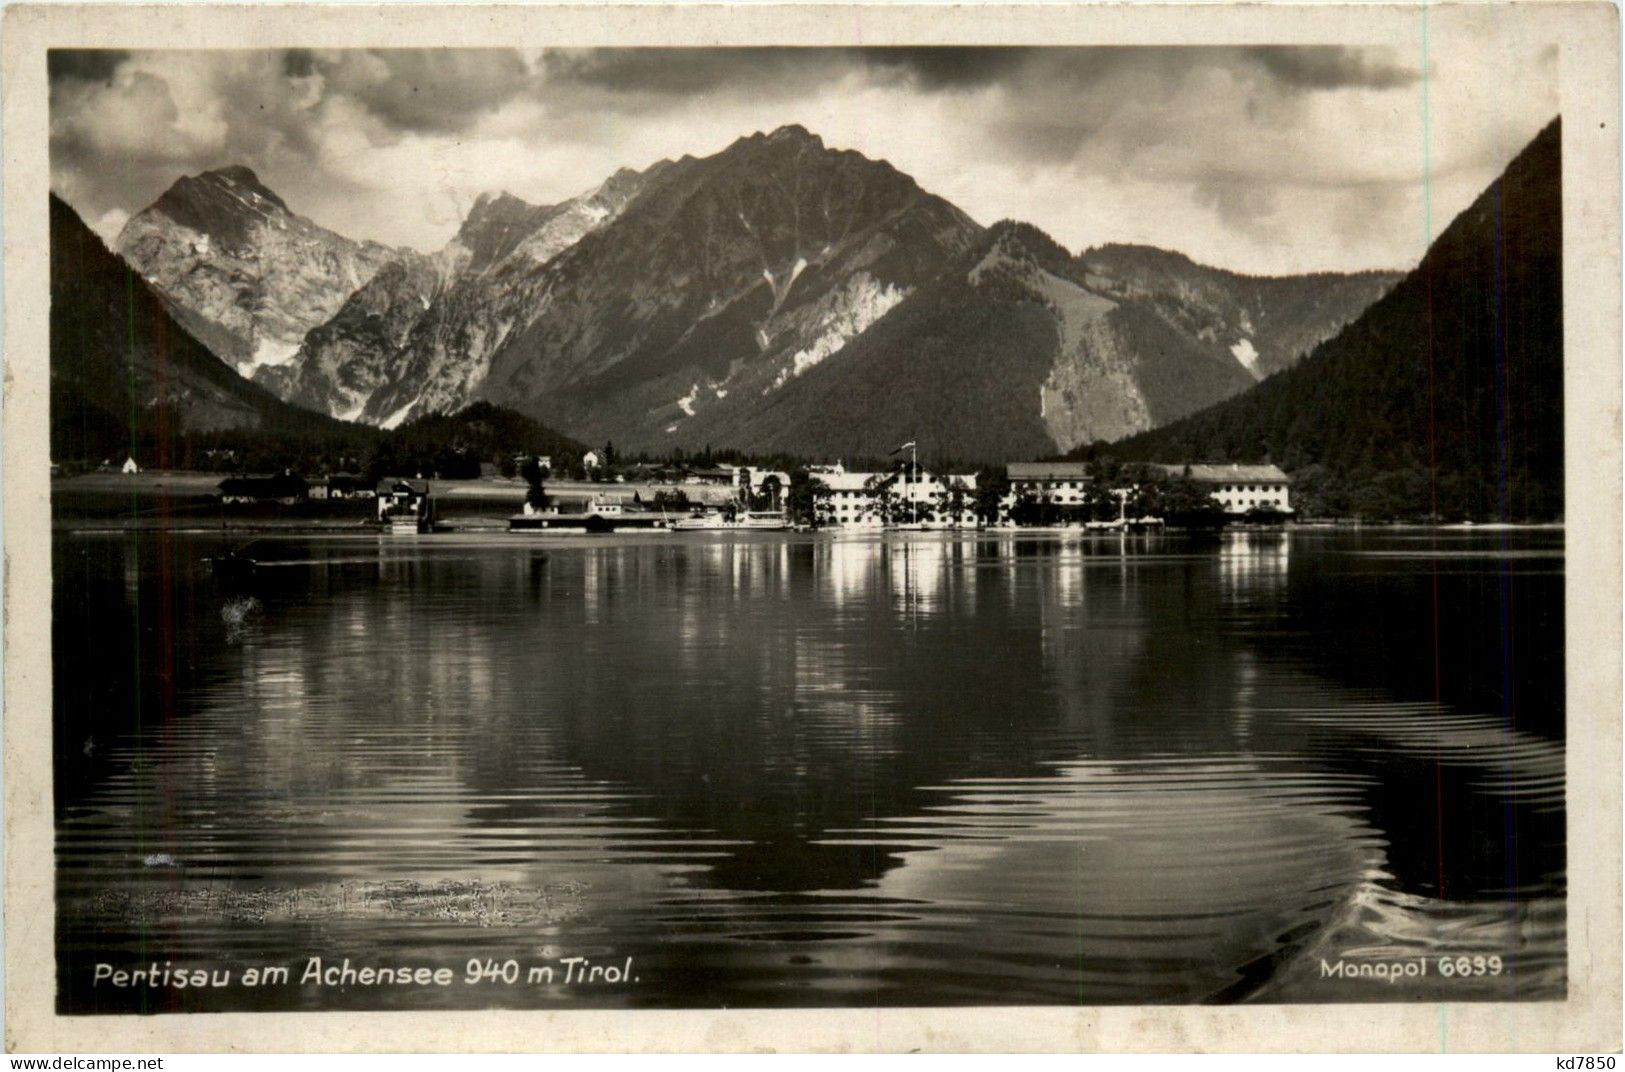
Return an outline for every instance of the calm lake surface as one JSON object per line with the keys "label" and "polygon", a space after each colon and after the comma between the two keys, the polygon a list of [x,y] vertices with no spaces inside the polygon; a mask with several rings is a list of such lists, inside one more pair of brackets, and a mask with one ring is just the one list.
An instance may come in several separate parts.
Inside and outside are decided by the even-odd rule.
{"label": "calm lake surface", "polygon": [[[1211,539],[899,534],[889,536],[269,537],[247,550],[267,565],[243,580],[216,578],[205,561],[228,545],[220,536],[155,533],[57,535],[54,579],[59,1007],[66,1012],[287,1008],[1037,1004],[1560,999],[1566,991],[1562,532],[1302,531]],[[299,985],[311,956],[332,964],[453,968],[453,985]],[[95,974],[153,964],[235,973],[225,987],[113,986]],[[1325,965],[1410,963],[1425,958],[1426,976],[1328,977]],[[566,957],[625,968],[633,979],[564,984]],[[291,982],[251,989],[240,973],[263,964],[289,967]],[[1439,974],[1439,958],[1467,957],[1468,976]],[[497,977],[465,981],[471,958]]]}

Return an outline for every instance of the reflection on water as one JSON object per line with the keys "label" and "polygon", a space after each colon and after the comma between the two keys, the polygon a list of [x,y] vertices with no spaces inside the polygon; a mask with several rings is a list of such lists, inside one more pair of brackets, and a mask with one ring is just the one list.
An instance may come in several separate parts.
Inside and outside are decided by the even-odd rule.
{"label": "reflection on water", "polygon": [[[232,585],[207,573],[212,539],[161,534],[58,538],[55,629],[60,1004],[64,1010],[576,1005],[801,1005],[875,1003],[1079,1003],[1556,998],[1564,991],[1562,534],[1275,534],[1216,539],[941,537],[557,540],[304,538],[259,541],[257,575]],[[115,991],[91,985],[96,963],[301,964],[309,956],[463,967],[468,958],[635,960],[637,983],[613,987],[279,988],[274,991]],[[1470,979],[1328,979],[1323,963],[1493,954],[1506,970]]]}

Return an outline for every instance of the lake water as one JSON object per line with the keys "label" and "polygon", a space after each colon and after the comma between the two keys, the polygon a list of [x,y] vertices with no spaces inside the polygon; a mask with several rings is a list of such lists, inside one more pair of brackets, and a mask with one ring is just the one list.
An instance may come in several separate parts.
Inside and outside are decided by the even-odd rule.
{"label": "lake water", "polygon": [[[559,539],[493,536],[262,538],[247,550],[265,564],[250,579],[218,579],[204,561],[227,545],[218,535],[60,533],[54,546],[59,1008],[70,1012],[288,1008],[1041,1004],[1555,999],[1565,994],[1563,533],[1305,531],[1212,539],[903,534],[880,537],[680,535]],[[313,956],[331,965],[452,968],[450,985],[299,982]],[[115,985],[109,973],[153,965],[232,974],[224,986]],[[631,976],[564,982],[570,958]],[[288,966],[288,983],[248,987],[245,967]]]}

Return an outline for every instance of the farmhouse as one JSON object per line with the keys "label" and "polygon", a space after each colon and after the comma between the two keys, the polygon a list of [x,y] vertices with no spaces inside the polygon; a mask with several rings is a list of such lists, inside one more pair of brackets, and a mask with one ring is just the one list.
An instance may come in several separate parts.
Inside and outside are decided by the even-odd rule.
{"label": "farmhouse", "polygon": [[334,473],[311,484],[309,490],[309,497],[313,499],[362,499],[375,497],[374,485],[363,477],[352,473]]}
{"label": "farmhouse", "polygon": [[400,478],[387,478],[376,484],[377,519],[394,529],[403,530],[432,531],[435,518],[435,506],[428,481]]}

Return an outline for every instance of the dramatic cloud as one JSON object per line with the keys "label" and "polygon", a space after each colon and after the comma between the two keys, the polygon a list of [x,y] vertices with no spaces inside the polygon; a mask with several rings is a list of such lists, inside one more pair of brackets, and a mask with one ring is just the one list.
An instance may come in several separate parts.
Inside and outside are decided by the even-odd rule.
{"label": "dramatic cloud", "polygon": [[1387,47],[977,48],[961,47],[518,50],[57,51],[50,54],[52,171],[55,187],[106,236],[181,175],[233,163],[248,164],[297,211],[345,233],[432,250],[445,242],[480,191],[501,189],[547,204],[594,186],[619,167],[716,152],[741,135],[798,122],[835,146],[889,161],[985,223],[1006,217],[1032,221],[1073,249],[1105,241],[1144,242],[1181,250],[1204,261],[1253,272],[1404,266],[1554,113],[1557,56],[1541,43],[1477,33],[1446,41],[1436,32],[1426,51]]}
{"label": "dramatic cloud", "polygon": [[111,78],[121,63],[128,59],[130,52],[123,50],[103,49],[59,50],[48,51],[47,58],[48,77],[52,83],[75,81],[104,82]]}
{"label": "dramatic cloud", "polygon": [[1381,58],[1361,50],[1339,47],[1297,48],[1262,47],[1244,50],[1245,54],[1256,60],[1265,70],[1285,84],[1325,90],[1354,87],[1380,89],[1402,88],[1413,84],[1423,75],[1419,70]]}
{"label": "dramatic cloud", "polygon": [[654,48],[577,50],[549,54],[545,60],[548,86],[567,91],[573,86],[620,95],[686,98],[745,90],[781,94],[804,93],[840,77],[854,65],[842,50],[807,48],[740,48],[722,49]]}
{"label": "dramatic cloud", "polygon": [[386,124],[402,131],[461,132],[536,84],[530,68],[518,54],[499,50],[355,50],[287,56],[283,69],[298,69],[302,62],[310,67],[308,77],[321,77],[328,93],[349,97]]}

